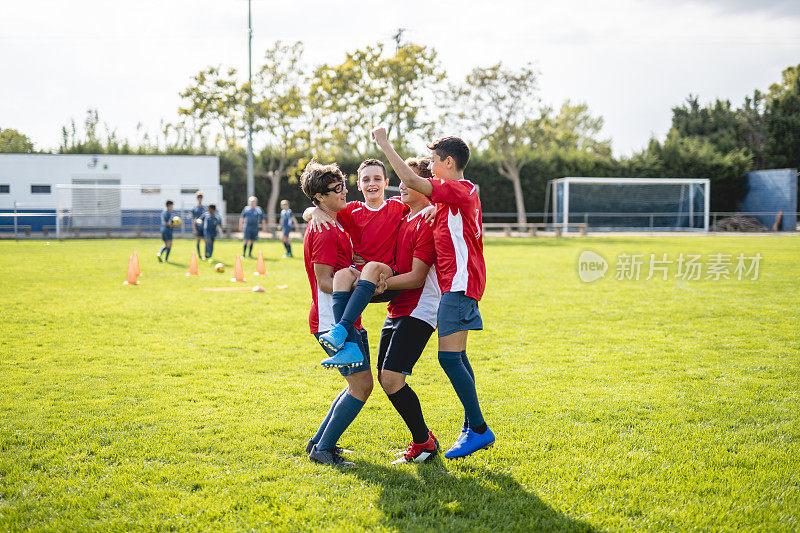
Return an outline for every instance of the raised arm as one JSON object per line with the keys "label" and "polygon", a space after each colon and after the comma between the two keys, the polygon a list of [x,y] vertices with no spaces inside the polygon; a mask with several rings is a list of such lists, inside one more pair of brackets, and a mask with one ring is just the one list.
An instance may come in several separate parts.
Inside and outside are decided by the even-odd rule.
{"label": "raised arm", "polygon": [[427,196],[432,194],[433,188],[430,182],[426,179],[420,177],[410,168],[393,148],[389,142],[385,128],[376,128],[372,133],[373,138],[387,157],[392,167],[400,179],[406,186]]}

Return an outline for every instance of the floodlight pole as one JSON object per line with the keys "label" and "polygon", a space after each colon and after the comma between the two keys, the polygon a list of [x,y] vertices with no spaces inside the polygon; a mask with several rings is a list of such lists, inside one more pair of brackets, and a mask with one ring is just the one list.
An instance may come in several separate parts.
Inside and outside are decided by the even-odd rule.
{"label": "floodlight pole", "polygon": [[251,111],[252,107],[252,34],[251,11],[251,0],[248,0],[248,83],[247,106],[247,132],[248,140],[247,163],[247,197],[254,196],[254,175],[253,162],[252,139],[252,115]]}

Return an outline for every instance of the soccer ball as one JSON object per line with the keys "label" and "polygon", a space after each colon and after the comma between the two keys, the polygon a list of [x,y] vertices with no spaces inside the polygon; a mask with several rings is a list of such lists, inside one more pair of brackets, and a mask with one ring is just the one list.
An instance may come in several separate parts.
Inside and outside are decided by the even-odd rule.
{"label": "soccer ball", "polygon": [[214,268],[216,272],[220,272],[221,273],[225,271],[225,266],[221,263],[217,263]]}
{"label": "soccer ball", "polygon": [[199,218],[195,219],[195,224],[197,225],[201,225],[203,224],[203,220],[202,218]]}
{"label": "soccer ball", "polygon": [[182,219],[178,216],[174,216],[172,219],[172,225],[175,226],[180,226],[182,222]]}

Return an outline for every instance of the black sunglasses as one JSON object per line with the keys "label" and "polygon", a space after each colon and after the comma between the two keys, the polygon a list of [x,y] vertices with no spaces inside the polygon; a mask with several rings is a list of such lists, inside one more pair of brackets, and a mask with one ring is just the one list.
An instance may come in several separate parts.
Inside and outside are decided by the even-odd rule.
{"label": "black sunglasses", "polygon": [[336,194],[341,193],[344,188],[344,182],[339,182],[338,184],[333,187],[326,190],[326,194],[331,192],[336,193]]}

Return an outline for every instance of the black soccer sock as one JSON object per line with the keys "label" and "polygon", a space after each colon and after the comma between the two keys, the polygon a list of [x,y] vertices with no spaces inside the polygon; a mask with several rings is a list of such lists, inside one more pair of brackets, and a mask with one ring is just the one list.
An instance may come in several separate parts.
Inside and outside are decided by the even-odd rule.
{"label": "black soccer sock", "polygon": [[243,251],[242,255],[246,255],[247,245],[246,243],[243,243]]}
{"label": "black soccer sock", "polygon": [[482,434],[486,432],[488,428],[486,423],[484,422],[478,426],[472,427],[471,428],[475,433]]}
{"label": "black soccer sock", "polygon": [[250,243],[249,248],[248,255],[250,255],[252,256],[253,243]]}
{"label": "black soccer sock", "polygon": [[428,432],[428,428],[425,422],[418,397],[413,390],[406,384],[395,393],[387,395],[392,404],[408,427],[412,434],[413,441],[418,444],[422,444],[428,441],[429,437]]}
{"label": "black soccer sock", "polygon": [[200,246],[199,242],[196,242],[196,246],[197,254],[198,258],[202,258],[203,257],[200,253]]}

